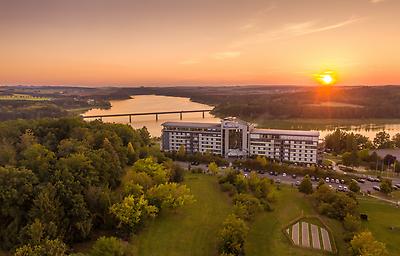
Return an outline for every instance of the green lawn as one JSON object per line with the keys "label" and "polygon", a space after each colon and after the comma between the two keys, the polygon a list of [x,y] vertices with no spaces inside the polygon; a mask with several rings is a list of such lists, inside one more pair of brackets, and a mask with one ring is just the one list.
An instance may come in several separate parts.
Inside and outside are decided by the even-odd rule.
{"label": "green lawn", "polygon": [[[400,255],[400,209],[392,205],[379,201],[375,199],[367,198],[359,198],[360,206],[360,212],[367,214],[369,219],[368,222],[364,222],[363,226],[371,231],[377,240],[381,241],[385,243],[389,251],[390,255]],[[395,227],[395,229],[391,231],[390,227]]]}
{"label": "green lawn", "polygon": [[184,209],[180,209],[177,213],[168,213],[158,217],[136,236],[132,240],[136,251],[135,255],[148,256],[185,256],[196,255],[200,256],[216,254],[216,243],[217,233],[227,215],[232,212],[231,203],[228,197],[220,191],[216,178],[212,176],[188,174],[185,178],[185,182],[191,190],[197,201],[192,205]]}
{"label": "green lawn", "polygon": [[[309,198],[298,192],[296,188],[285,186],[283,186],[277,197],[277,201],[274,205],[274,211],[263,213],[258,215],[250,227],[250,231],[246,247],[246,251],[247,255],[258,256],[276,255],[277,256],[294,255],[298,256],[319,255],[328,255],[321,252],[293,247],[282,232],[282,228],[288,225],[293,220],[302,215],[317,215],[310,202]],[[337,248],[338,246],[339,255],[346,255],[346,250],[342,235],[343,231],[341,224],[337,221],[323,218],[328,227],[333,231]]]}

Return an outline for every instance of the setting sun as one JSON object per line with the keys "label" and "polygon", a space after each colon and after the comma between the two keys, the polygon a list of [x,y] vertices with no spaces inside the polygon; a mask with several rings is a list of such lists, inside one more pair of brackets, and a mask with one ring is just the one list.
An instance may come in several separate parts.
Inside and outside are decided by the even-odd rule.
{"label": "setting sun", "polygon": [[322,85],[330,86],[331,85],[335,84],[337,80],[336,78],[336,74],[332,71],[325,71],[316,75],[316,80]]}

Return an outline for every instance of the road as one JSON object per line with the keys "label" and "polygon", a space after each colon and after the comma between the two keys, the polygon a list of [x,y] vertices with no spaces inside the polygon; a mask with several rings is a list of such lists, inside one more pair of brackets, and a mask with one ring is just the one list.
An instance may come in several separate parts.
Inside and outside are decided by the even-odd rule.
{"label": "road", "polygon": [[[281,183],[295,186],[297,181],[302,182],[300,181],[304,178],[302,176],[298,176],[297,174],[296,178],[294,178],[289,174],[288,173],[285,177],[281,172],[280,174],[279,172],[277,176],[273,175],[272,176],[269,172],[264,174],[260,174],[260,176],[265,177],[272,179],[276,182],[278,178]],[[357,174],[358,177],[365,179],[365,183],[363,183],[357,182],[360,187],[361,191],[367,193],[368,191],[372,192],[374,190],[372,186],[379,186],[379,182],[371,182],[367,180],[366,179],[365,175]],[[330,182],[326,184],[333,186],[334,189],[338,189],[339,185],[342,186],[347,186],[348,188],[348,184],[338,184],[335,182]],[[206,171],[208,166],[204,164],[200,164],[195,166],[191,166],[191,168],[200,168]],[[176,161],[177,164],[184,168],[188,168],[189,163],[185,162]],[[400,184],[400,179],[398,178],[392,178],[392,184]],[[314,187],[316,187],[318,183],[318,181],[312,181]]]}

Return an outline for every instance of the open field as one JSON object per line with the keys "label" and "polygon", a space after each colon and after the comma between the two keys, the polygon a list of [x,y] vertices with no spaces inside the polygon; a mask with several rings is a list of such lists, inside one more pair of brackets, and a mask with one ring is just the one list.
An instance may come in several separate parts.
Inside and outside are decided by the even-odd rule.
{"label": "open field", "polygon": [[20,94],[15,94],[11,95],[0,95],[0,102],[1,100],[18,101],[46,101],[50,100],[50,98],[44,97],[36,97],[28,95]]}
{"label": "open field", "polygon": [[[368,228],[372,232],[376,239],[385,243],[390,255],[400,255],[400,213],[400,209],[393,206],[389,204],[379,201],[375,199],[367,198],[359,198],[360,206],[360,212],[368,214],[368,222],[363,222],[363,227]],[[391,227],[395,228],[392,231]]]}
{"label": "open field", "polygon": [[[274,211],[270,212],[266,212],[258,215],[250,227],[250,231],[246,248],[247,255],[257,256],[272,255],[294,255],[298,256],[321,255],[329,255],[329,253],[306,249],[298,248],[291,245],[286,236],[282,233],[282,228],[301,215],[317,215],[309,199],[294,188],[287,186],[283,186],[277,197],[277,201],[274,205]],[[337,247],[339,251],[339,255],[346,255],[346,246],[342,238],[343,229],[341,224],[335,220],[330,220],[323,218],[326,225],[332,230]]]}
{"label": "open field", "polygon": [[[216,235],[226,216],[233,210],[229,198],[220,191],[215,177],[199,174],[188,174],[184,182],[189,186],[197,201],[192,205],[180,210],[163,214],[147,225],[147,227],[132,238],[131,243],[135,255],[152,256],[164,255],[168,256],[207,255],[216,255]],[[277,201],[273,205],[274,211],[259,213],[253,222],[249,224],[250,231],[246,244],[246,255],[257,256],[274,255],[318,256],[333,255],[326,252],[292,246],[288,239],[282,231],[291,222],[301,216],[318,215],[312,205],[309,197],[298,192],[296,188],[283,185],[277,194]],[[400,209],[377,200],[368,198],[359,198],[360,206],[360,212],[368,214],[369,222],[364,222],[363,227],[372,231],[376,239],[385,243],[391,255],[400,255],[400,217]],[[348,255],[347,245],[344,241],[344,229],[339,221],[319,216],[332,233],[339,255],[344,256]],[[93,242],[88,242],[76,247],[77,251],[87,251]],[[321,226],[320,220],[307,218],[303,219],[310,223]],[[397,228],[391,231],[392,226]]]}
{"label": "open field", "polygon": [[197,255],[199,256],[216,254],[216,247],[217,233],[226,217],[231,211],[231,204],[229,198],[220,191],[216,178],[212,176],[188,174],[185,178],[185,183],[189,186],[197,201],[192,205],[180,210],[176,213],[172,212],[164,214],[160,216],[147,226],[147,228],[138,234],[138,236],[132,238],[132,242],[135,246],[136,250],[135,255],[148,256],[152,256],[161,255],[165,256],[180,255],[184,256]]}

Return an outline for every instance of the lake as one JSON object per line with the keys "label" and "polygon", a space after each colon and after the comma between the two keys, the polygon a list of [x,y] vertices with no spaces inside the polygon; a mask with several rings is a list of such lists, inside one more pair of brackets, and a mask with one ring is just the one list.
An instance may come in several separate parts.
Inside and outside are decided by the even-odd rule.
{"label": "lake", "polygon": [[[132,99],[111,101],[111,108],[106,110],[100,109],[93,109],[88,111],[83,115],[99,115],[129,113],[156,112],[161,111],[172,111],[191,110],[210,109],[214,107],[204,104],[193,102],[188,98],[182,97],[177,97],[150,95],[139,95],[130,97]],[[377,132],[384,130],[392,136],[397,133],[400,133],[400,124],[366,124],[338,126],[339,125],[323,125],[318,128],[310,128],[308,125],[290,125],[289,127],[295,129],[320,130],[321,138],[335,130],[338,127],[351,132],[359,133],[368,137],[372,140]],[[180,121],[179,114],[165,114],[159,115],[159,119],[157,122],[154,115],[146,116],[133,116],[131,125],[135,128],[139,128],[146,126],[152,136],[161,136],[161,123],[168,121]],[[221,120],[207,112],[204,119],[202,113],[185,113],[183,116],[183,121],[208,122],[218,122]],[[129,117],[117,117],[103,118],[103,122],[124,123],[129,124]],[[280,128],[284,129],[288,127],[287,125],[281,126],[275,124],[270,126],[276,129]]]}

